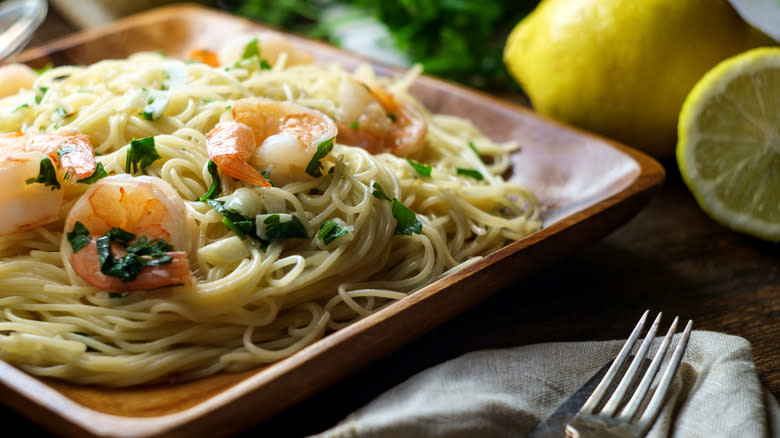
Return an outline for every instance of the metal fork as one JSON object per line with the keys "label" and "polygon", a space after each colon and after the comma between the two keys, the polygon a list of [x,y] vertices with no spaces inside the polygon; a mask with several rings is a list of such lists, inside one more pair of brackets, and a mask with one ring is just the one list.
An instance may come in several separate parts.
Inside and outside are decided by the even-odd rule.
{"label": "metal fork", "polygon": [[[689,320],[673,352],[657,385],[652,387],[677,327],[678,320],[676,316],[648,368],[642,373],[643,364],[651,343],[660,324],[661,312],[656,318],[635,355],[629,367],[618,383],[617,379],[637,340],[649,313],[649,309],[642,316],[627,341],[599,384],[577,414],[566,426],[566,436],[572,438],[606,437],[639,438],[646,435],[659,413],[671,386],[672,379],[678,368],[687,345],[693,321]],[[604,402],[608,392],[617,382],[617,386],[609,399]],[[641,376],[638,385],[635,380]]]}

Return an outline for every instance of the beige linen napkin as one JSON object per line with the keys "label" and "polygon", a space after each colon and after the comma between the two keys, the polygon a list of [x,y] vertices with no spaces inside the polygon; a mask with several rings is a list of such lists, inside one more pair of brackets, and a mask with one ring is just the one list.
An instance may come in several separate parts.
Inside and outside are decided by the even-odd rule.
{"label": "beige linen napkin", "polygon": [[[617,354],[624,341],[548,343],[508,349],[479,351],[467,354],[422,372],[383,394],[330,429],[314,436],[318,438],[441,437],[519,437],[527,434]],[[682,365],[673,384],[673,391],[648,438],[671,437],[778,437],[780,433],[780,408],[775,398],[760,385],[753,362],[750,342],[742,338],[708,331],[693,331]]]}

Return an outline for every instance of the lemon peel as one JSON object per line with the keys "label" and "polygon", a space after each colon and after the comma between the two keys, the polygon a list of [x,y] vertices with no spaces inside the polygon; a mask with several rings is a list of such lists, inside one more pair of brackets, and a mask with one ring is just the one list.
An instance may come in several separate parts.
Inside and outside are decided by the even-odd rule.
{"label": "lemon peel", "polygon": [[684,99],[698,79],[721,60],[755,47],[775,44],[773,40],[746,23],[726,0],[543,0],[532,13],[519,22],[505,42],[504,60],[509,72],[521,86],[538,113],[599,134],[643,151],[656,158],[672,158],[675,151],[678,115]]}

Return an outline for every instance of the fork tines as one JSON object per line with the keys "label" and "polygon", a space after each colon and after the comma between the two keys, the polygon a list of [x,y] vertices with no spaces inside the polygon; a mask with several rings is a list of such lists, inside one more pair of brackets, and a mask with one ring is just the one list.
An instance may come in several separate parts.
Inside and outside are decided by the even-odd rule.
{"label": "fork tines", "polygon": [[[645,433],[653,423],[660,410],[687,345],[693,321],[689,320],[655,389],[651,391],[651,386],[654,381],[668,350],[678,323],[678,317],[675,317],[665,337],[658,348],[651,363],[642,375],[641,369],[645,367],[646,356],[660,324],[661,313],[658,314],[634,356],[632,361],[609,398],[605,401],[609,389],[613,387],[645,324],[649,311],[648,309],[641,318],[625,344],[602,380],[583,406],[579,415],[595,415],[612,418],[618,422],[632,423]],[[637,385],[636,381],[640,376],[642,377]]]}

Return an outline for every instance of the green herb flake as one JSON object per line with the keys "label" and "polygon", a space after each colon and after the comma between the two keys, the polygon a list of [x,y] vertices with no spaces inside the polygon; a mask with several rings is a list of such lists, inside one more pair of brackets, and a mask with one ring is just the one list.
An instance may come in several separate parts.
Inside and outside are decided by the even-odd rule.
{"label": "green herb flake", "polygon": [[389,197],[379,183],[375,182],[374,182],[372,186],[373,190],[372,195],[377,198],[383,200],[392,201],[392,198]]}
{"label": "green herb flake", "polygon": [[72,231],[66,233],[66,237],[71,246],[73,253],[77,253],[91,242],[91,238],[88,230],[81,222],[77,221],[75,223]]}
{"label": "green herb flake", "polygon": [[473,142],[472,141],[468,141],[468,147],[475,153],[482,163],[485,163],[484,157],[482,155],[477,149]]}
{"label": "green herb flake", "polygon": [[484,180],[484,176],[478,171],[474,169],[470,169],[458,167],[456,167],[456,174],[466,176],[474,179],[480,181]]}
{"label": "green herb flake", "polygon": [[348,230],[340,225],[339,223],[331,219],[329,219],[320,226],[317,236],[325,245],[329,245],[333,241],[338,238],[344,236],[348,234]]}
{"label": "green herb flake", "polygon": [[394,113],[388,113],[388,116],[393,122],[397,121],[397,115]]}
{"label": "green herb flake", "polygon": [[383,189],[378,183],[374,182],[372,186],[374,190],[372,191],[373,196],[379,199],[390,201],[393,204],[391,209],[393,216],[397,221],[397,225],[395,231],[395,235],[403,235],[420,234],[422,230],[422,223],[416,218],[416,214],[402,203],[395,198],[391,198],[385,193]]}
{"label": "green herb flake", "polygon": [[245,47],[241,57],[242,61],[243,60],[249,59],[253,57],[260,57],[260,53],[259,40],[256,38],[254,38],[249,41]]}
{"label": "green herb flake", "polygon": [[355,120],[357,121],[352,122],[349,126],[350,128],[354,130],[358,130],[360,126],[359,121]]}
{"label": "green herb flake", "polygon": [[[133,281],[144,268],[152,266],[159,266],[171,263],[173,259],[168,253],[174,248],[163,239],[157,238],[150,240],[143,236],[136,240],[136,235],[120,228],[113,228],[97,239],[96,243],[101,272],[106,275],[116,277],[124,282]],[[127,253],[121,257],[114,257],[111,251],[111,242],[115,242],[123,246]]]}
{"label": "green herb flake", "polygon": [[66,146],[68,147],[64,147],[57,149],[56,153],[57,153],[58,160],[61,160],[63,156],[67,154],[76,150],[76,148],[72,146]]}
{"label": "green herb flake", "polygon": [[39,75],[40,75],[49,71],[53,69],[53,65],[52,63],[48,63],[47,65],[42,68],[38,69],[34,69],[35,73]]}
{"label": "green herb flake", "polygon": [[68,113],[67,112],[65,109],[61,108],[56,108],[55,110],[55,114],[62,118],[66,118]]}
{"label": "green herb flake", "polygon": [[317,150],[313,156],[311,160],[305,169],[306,173],[314,177],[320,177],[322,174],[322,170],[324,167],[321,161],[323,159],[330,153],[333,147],[334,143],[334,139],[332,138],[322,142],[318,145]]}
{"label": "green herb flake", "polygon": [[110,238],[110,240],[115,241],[124,245],[128,244],[135,239],[135,234],[120,228],[114,227],[103,235]]}
{"label": "green herb flake", "polygon": [[240,213],[224,206],[224,202],[218,200],[210,199],[205,201],[214,209],[224,216],[222,221],[224,225],[242,239],[246,239],[248,237],[258,241],[262,241],[256,232],[256,224],[255,219],[244,216]]}
{"label": "green herb flake", "polygon": [[263,70],[270,70],[272,67],[268,62],[266,59],[261,59],[260,62],[260,69]]}
{"label": "green herb flake", "polygon": [[406,160],[414,169],[419,174],[427,177],[431,176],[432,169],[432,165],[428,165],[406,158]]}
{"label": "green herb flake", "polygon": [[269,243],[280,239],[301,238],[305,239],[309,237],[303,224],[297,216],[291,215],[289,221],[281,222],[280,215],[274,214],[265,218],[263,222],[266,238],[265,240]]}
{"label": "green herb flake", "polygon": [[212,160],[209,160],[207,166],[208,172],[212,179],[209,189],[206,193],[199,197],[199,201],[204,202],[213,199],[217,197],[221,194],[221,182],[217,166]]}
{"label": "green herb flake", "polygon": [[156,150],[154,137],[147,137],[145,138],[132,140],[126,156],[126,160],[125,171],[132,174],[140,170],[145,173],[145,168],[161,157]]}
{"label": "green herb flake", "polygon": [[276,187],[271,178],[271,173],[270,169],[265,169],[260,171],[261,174],[271,186],[272,187]]}
{"label": "green herb flake", "polygon": [[161,93],[157,95],[150,97],[141,115],[146,120],[151,121],[155,121],[162,117],[163,114],[169,103],[169,95],[166,93]]}
{"label": "green herb flake", "polygon": [[103,178],[108,176],[107,172],[104,168],[102,163],[98,162],[96,166],[96,170],[89,176],[76,181],[79,183],[88,184],[93,184],[99,180]]}
{"label": "green herb flake", "polygon": [[29,108],[29,104],[27,103],[23,103],[25,104],[21,104],[12,110],[12,113],[16,112],[21,109],[28,108]]}
{"label": "green herb flake", "polygon": [[39,175],[34,178],[30,178],[26,180],[26,184],[41,183],[47,186],[52,186],[51,190],[60,189],[61,186],[57,178],[55,169],[51,159],[47,157],[41,160],[39,170]]}
{"label": "green herb flake", "polygon": [[404,235],[421,234],[422,230],[422,224],[416,217],[415,213],[396,199],[393,199],[392,212],[393,216],[398,222],[395,230],[395,234],[400,235]]}
{"label": "green herb flake", "polygon": [[39,87],[38,89],[38,93],[36,93],[35,100],[36,104],[40,104],[45,94],[48,90],[48,87]]}

